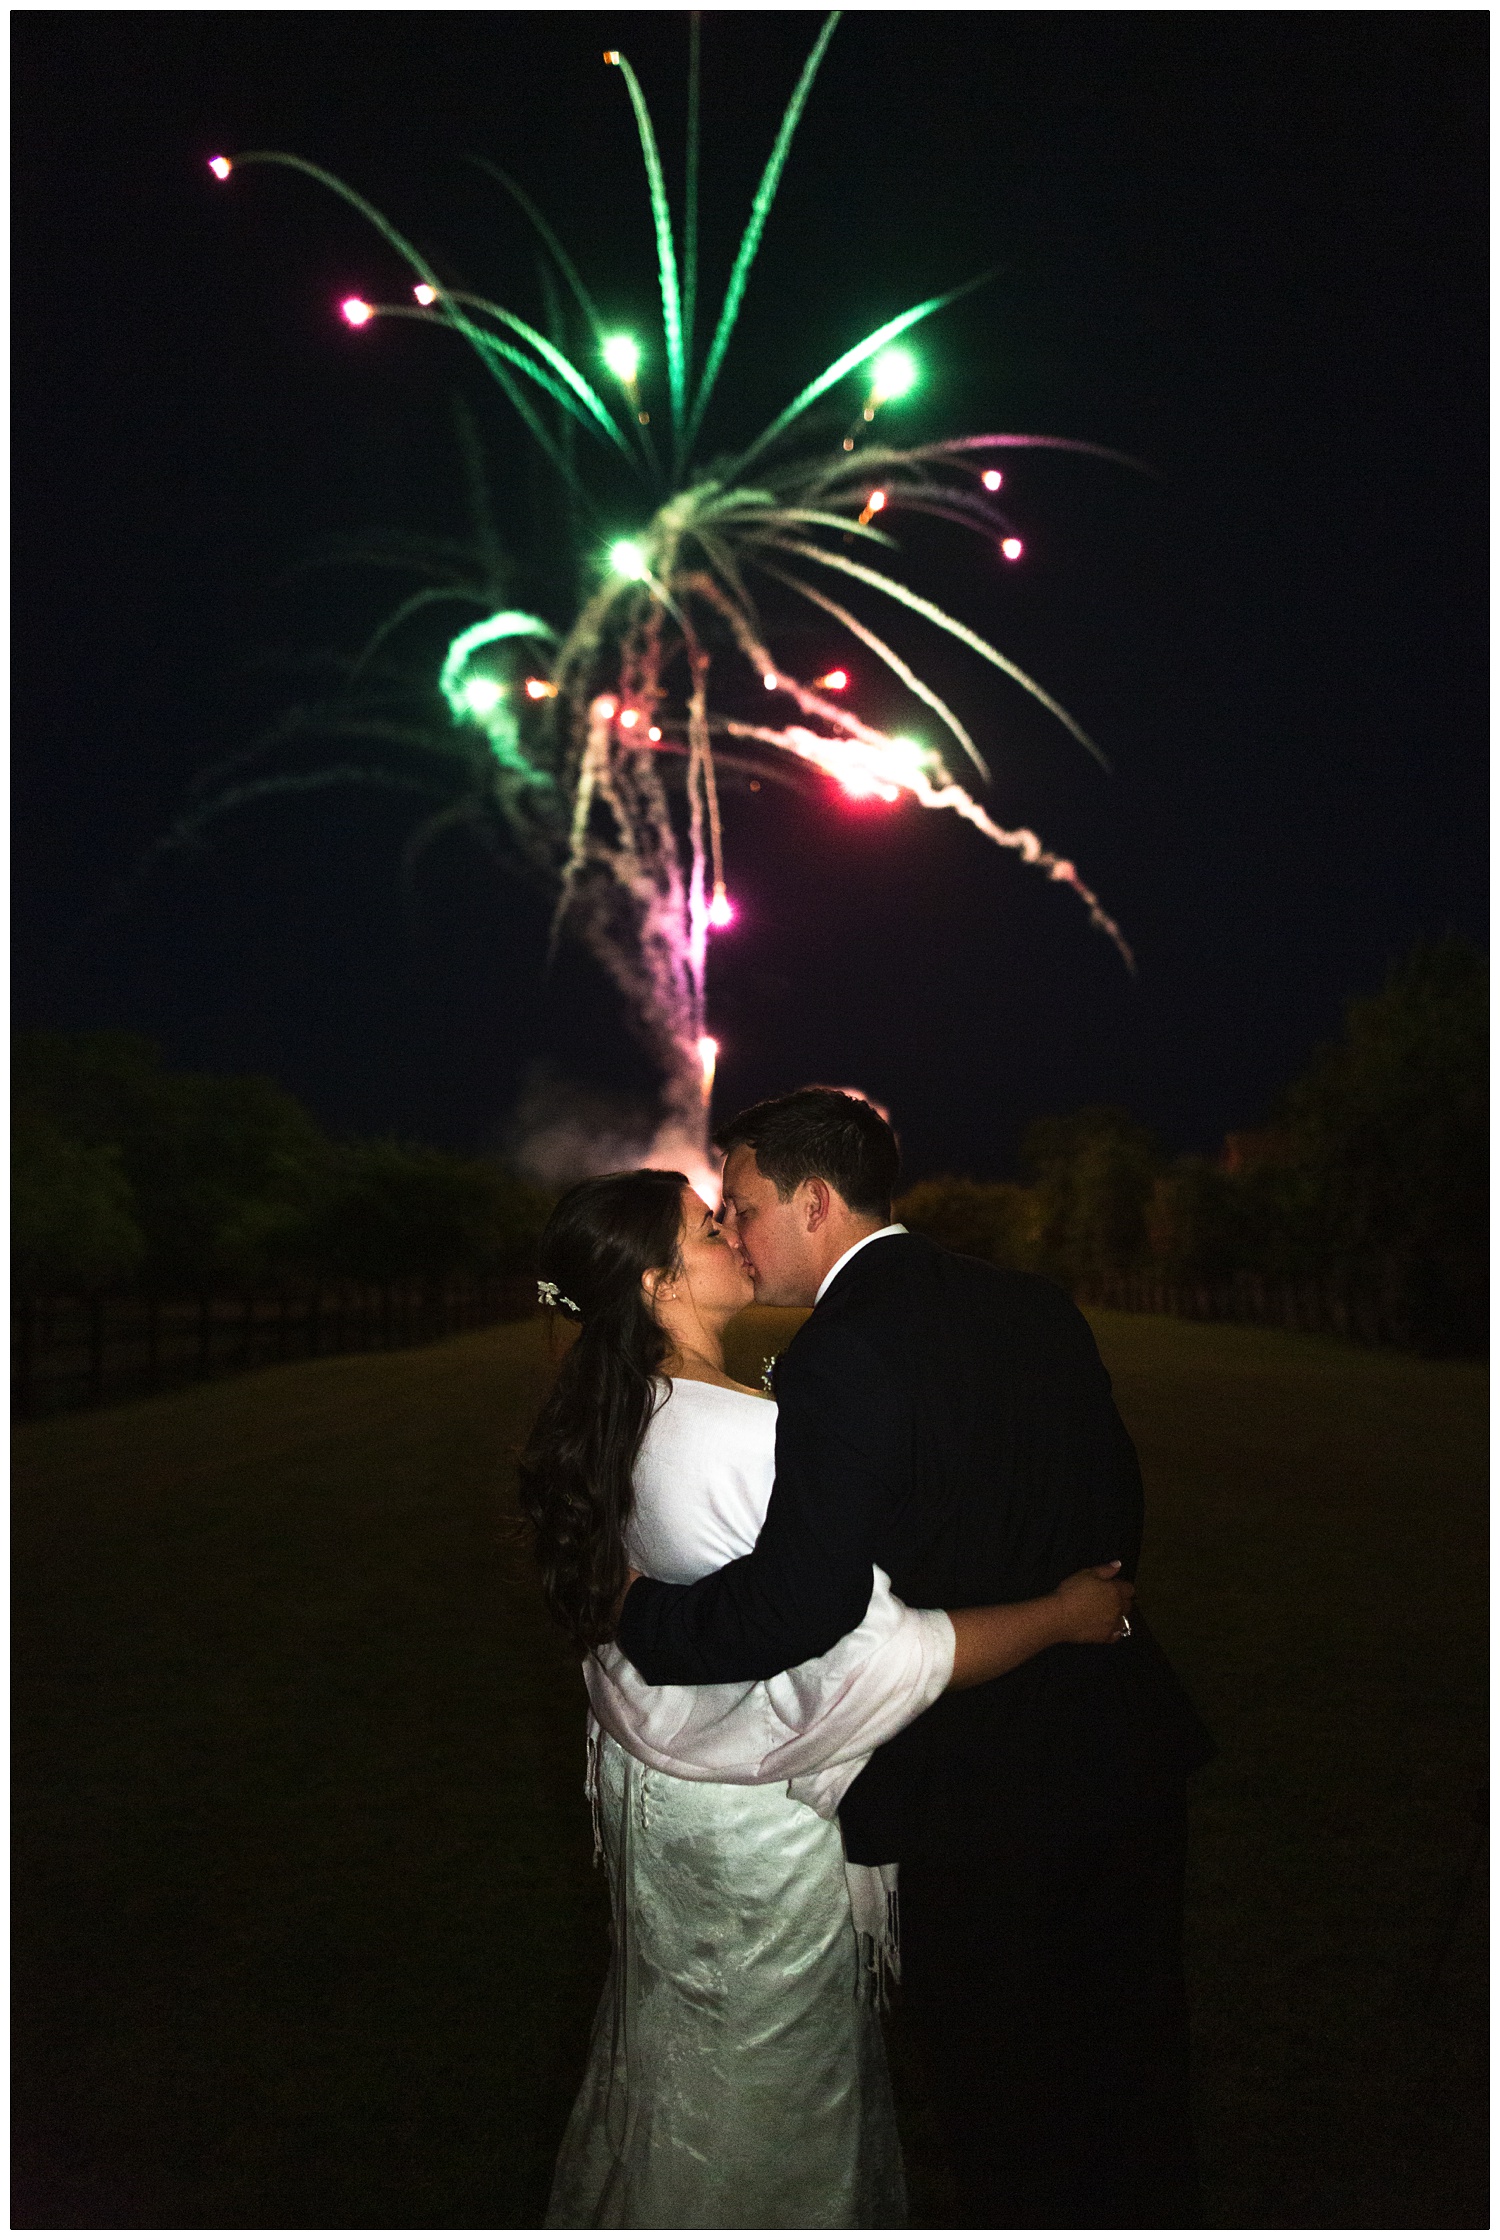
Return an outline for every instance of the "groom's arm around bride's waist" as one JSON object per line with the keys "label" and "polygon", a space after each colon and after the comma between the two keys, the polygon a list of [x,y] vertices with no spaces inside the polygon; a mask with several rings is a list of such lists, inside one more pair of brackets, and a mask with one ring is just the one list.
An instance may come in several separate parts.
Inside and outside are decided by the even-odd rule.
{"label": "groom's arm around bride's waist", "polygon": [[869,1603],[878,1523],[900,1491],[892,1461],[909,1439],[911,1405],[857,1334],[834,1322],[825,1329],[810,1323],[779,1366],[776,1484],[755,1550],[689,1587],[640,1578],[625,1597],[617,1638],[624,1653],[652,1685],[765,1680],[823,1654],[859,1624]]}

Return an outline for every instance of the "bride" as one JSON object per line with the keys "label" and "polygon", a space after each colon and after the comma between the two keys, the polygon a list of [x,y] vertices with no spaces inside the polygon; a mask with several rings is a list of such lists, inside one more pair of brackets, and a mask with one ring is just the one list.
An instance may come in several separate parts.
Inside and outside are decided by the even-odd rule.
{"label": "bride", "polygon": [[1057,1642],[1103,1643],[1122,1637],[1132,1592],[1109,1565],[1078,1574],[1038,1601],[945,1613],[904,1607],[877,1568],[865,1620],[824,1656],[765,1683],[649,1689],[609,1638],[631,1571],[686,1583],[748,1552],[759,1534],[774,1479],[775,1404],[725,1372],[723,1330],[754,1296],[745,1266],[683,1175],[647,1169],[582,1183],[560,1201],[541,1240],[542,1297],[581,1327],[521,1457],[521,1490],[551,1611],[583,1652],[591,1706],[588,1785],[613,1900],[612,1956],[582,2085],[562,2143],[546,2220],[548,2228],[888,2228],[905,2223],[904,2185],[877,2007],[892,1952],[896,1869],[846,1866],[836,1815],[839,1800],[873,1751],[949,1689],[988,1681]]}

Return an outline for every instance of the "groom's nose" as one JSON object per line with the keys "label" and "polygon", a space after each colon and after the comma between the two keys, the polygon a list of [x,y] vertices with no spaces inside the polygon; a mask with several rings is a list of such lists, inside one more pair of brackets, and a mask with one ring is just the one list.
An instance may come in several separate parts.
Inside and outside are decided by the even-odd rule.
{"label": "groom's nose", "polygon": [[741,1266],[753,1275],[754,1269],[743,1243],[735,1216],[727,1205],[721,1208],[716,1218],[720,1228]]}

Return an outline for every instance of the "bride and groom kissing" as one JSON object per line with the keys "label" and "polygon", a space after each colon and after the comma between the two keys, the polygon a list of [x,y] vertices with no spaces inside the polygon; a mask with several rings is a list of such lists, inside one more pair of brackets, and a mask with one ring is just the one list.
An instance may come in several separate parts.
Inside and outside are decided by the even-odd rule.
{"label": "bride and groom kissing", "polygon": [[[583,1652],[591,1708],[588,1783],[614,1904],[611,1965],[546,2215],[551,2228],[892,2228],[905,2222],[904,2186],[878,2011],[895,1972],[957,2191],[956,2223],[987,2228],[1184,2228],[1198,2223],[1181,1953],[1186,1777],[1212,1745],[1131,1600],[1142,1527],[1141,1475],[1085,1318],[1052,1284],[947,1252],[891,1220],[897,1142],[872,1106],[835,1090],[805,1089],[753,1107],[724,1129],[723,1204],[716,1219],[679,1176],[646,1169],[580,1184],[557,1205],[541,1244],[542,1295],[580,1328],[522,1456],[521,1486],[550,1607]],[[723,1330],[750,1300],[813,1310],[777,1365],[771,1401],[724,1370]]]}

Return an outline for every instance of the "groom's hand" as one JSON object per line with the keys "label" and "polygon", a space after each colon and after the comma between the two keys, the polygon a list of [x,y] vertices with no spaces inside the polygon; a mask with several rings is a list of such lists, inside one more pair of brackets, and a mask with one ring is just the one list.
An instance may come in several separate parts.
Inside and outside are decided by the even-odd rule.
{"label": "groom's hand", "polygon": [[617,1637],[621,1617],[626,1599],[632,1587],[644,1574],[632,1568],[627,1567],[626,1581],[614,1609],[613,1617],[612,1636]]}

